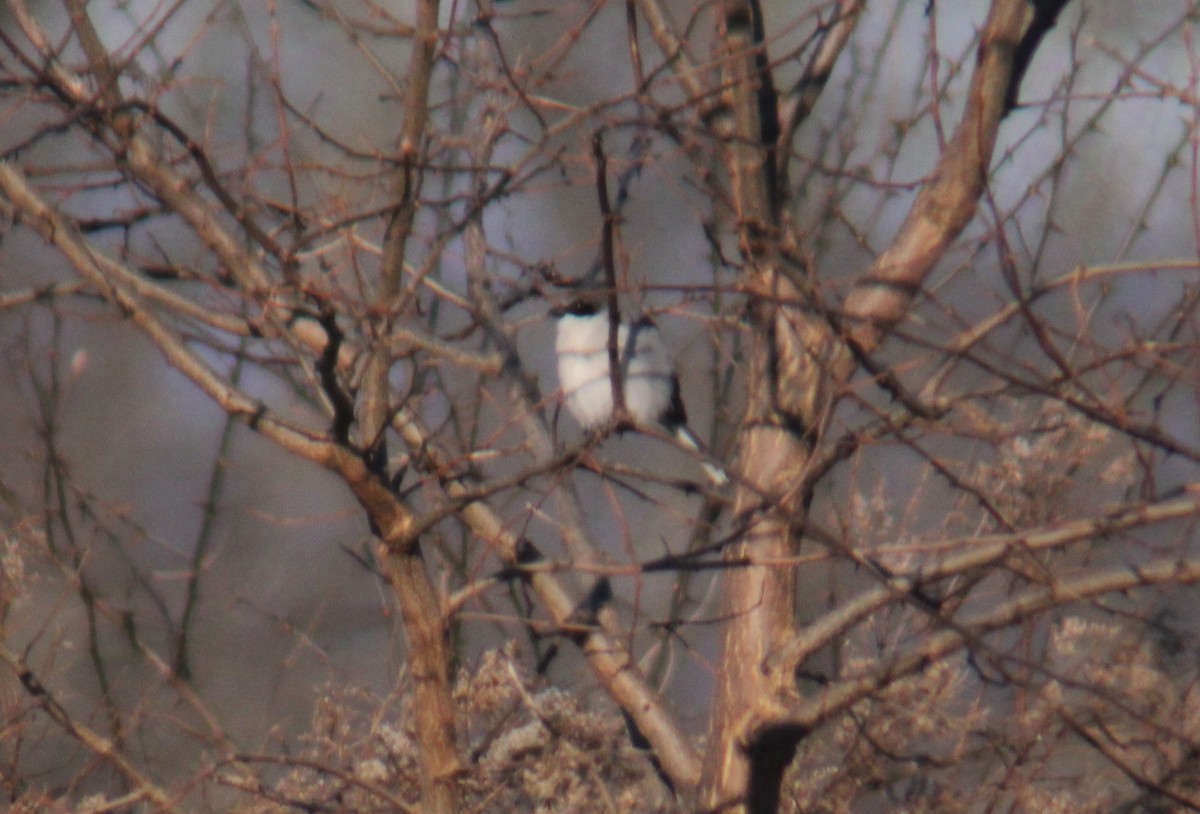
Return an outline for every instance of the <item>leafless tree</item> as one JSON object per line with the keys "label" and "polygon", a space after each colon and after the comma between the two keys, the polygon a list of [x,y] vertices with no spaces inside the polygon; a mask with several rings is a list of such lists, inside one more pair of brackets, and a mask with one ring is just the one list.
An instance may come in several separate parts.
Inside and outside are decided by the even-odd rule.
{"label": "leafless tree", "polygon": [[[1196,524],[1200,514],[1200,71],[1192,0],[1139,7],[1046,0],[968,2],[499,2],[7,0],[0,14],[0,146],[3,570],[0,574],[0,781],[13,810],[472,811],[1153,811],[1200,810]],[[709,449],[695,454],[625,420],[585,433],[561,410],[547,309],[598,285],[613,319],[638,311],[656,315],[677,354],[684,395]],[[729,485],[704,480],[703,455],[725,464]]]}

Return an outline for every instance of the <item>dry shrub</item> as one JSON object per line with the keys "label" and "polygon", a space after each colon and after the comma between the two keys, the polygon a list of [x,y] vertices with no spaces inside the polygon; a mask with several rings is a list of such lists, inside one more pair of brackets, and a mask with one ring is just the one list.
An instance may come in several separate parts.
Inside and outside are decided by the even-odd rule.
{"label": "dry shrub", "polygon": [[[541,686],[524,672],[513,646],[487,652],[473,669],[461,669],[455,687],[468,762],[458,782],[467,811],[597,814],[676,811],[671,794],[659,780],[647,756],[632,746],[623,719],[610,710],[590,709],[581,699],[556,688]],[[282,777],[263,793],[269,798],[237,809],[244,814],[264,814],[289,810],[394,811],[396,807],[379,789],[416,806],[420,791],[415,734],[411,726],[411,695],[383,700],[366,691],[338,685],[329,687],[323,694],[300,756]]]}

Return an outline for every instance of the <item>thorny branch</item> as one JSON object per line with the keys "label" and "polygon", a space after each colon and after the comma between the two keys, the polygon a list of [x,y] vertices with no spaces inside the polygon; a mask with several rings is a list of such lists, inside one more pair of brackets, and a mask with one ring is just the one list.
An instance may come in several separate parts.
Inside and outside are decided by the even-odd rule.
{"label": "thorny branch", "polygon": [[[201,116],[187,109],[191,50],[228,20],[217,14],[155,73],[160,39],[184,4],[160,10],[120,47],[92,4],[65,0],[64,35],[47,33],[22,0],[8,0],[14,32],[0,34],[15,123],[35,122],[0,161],[0,215],[65,258],[76,281],[24,282],[0,293],[0,313],[116,313],[231,419],[213,473],[239,453],[233,422],[338,476],[379,545],[358,563],[389,576],[408,637],[394,718],[383,710],[353,748],[322,729],[330,751],[278,760],[319,780],[297,793],[255,777],[249,766],[276,758],[242,754],[204,702],[191,643],[172,669],[142,638],[147,627],[114,600],[90,603],[172,693],[205,725],[184,735],[223,755],[180,789],[137,763],[135,740],[95,734],[50,691],[2,626],[11,600],[0,599],[0,655],[21,683],[25,704],[117,773],[125,798],[172,811],[207,793],[205,772],[234,763],[239,776],[219,779],[260,802],[329,811],[357,798],[409,811],[514,810],[542,805],[521,783],[545,770],[559,805],[750,811],[856,805],[872,792],[911,807],[950,800],[968,773],[991,805],[1066,732],[1074,760],[1084,746],[1148,798],[1191,804],[1187,727],[1162,728],[1154,772],[1100,714],[1059,702],[1052,727],[1030,722],[1039,686],[1059,675],[1040,651],[1061,615],[1115,618],[1113,640],[1163,630],[1145,671],[1175,689],[1193,682],[1191,643],[1169,606],[1200,580],[1194,554],[1197,443],[1187,424],[1195,356],[1195,258],[1085,265],[1067,274],[1046,259],[1087,134],[1066,132],[1085,96],[1069,81],[1038,106],[1017,106],[1022,81],[1068,2],[994,0],[976,41],[945,45],[949,7],[925,8],[928,49],[900,40],[907,3],[892,12],[855,0],[822,0],[784,19],[754,0],[687,6],[628,0],[616,26],[633,85],[588,76],[612,4],[524,12],[510,4],[417,2],[409,21],[371,1],[360,14],[335,3],[297,4],[307,24],[327,25],[384,89],[373,102],[394,105],[385,136],[372,141],[364,124],[330,121],[324,87],[305,97],[283,74],[289,4],[268,4],[270,55],[247,68],[248,98],[268,87],[270,117],[246,102],[243,146],[231,143],[220,92]],[[573,442],[552,385],[543,387],[544,287],[579,275],[597,253],[606,277],[613,355],[625,272],[671,317],[705,318],[714,392],[745,394],[745,403],[717,405],[720,434],[737,440],[732,517],[694,508],[686,478],[659,469],[650,435]],[[559,769],[590,754],[545,713],[541,682],[602,689],[626,718],[621,737],[647,750],[677,801],[589,768],[582,803]],[[485,623],[500,637],[572,641],[594,678],[588,686],[544,650],[528,684],[510,667],[514,706],[497,717],[465,701]],[[895,117],[889,62],[873,53],[907,52],[928,80],[864,161],[872,117],[855,112],[856,99],[872,99]],[[1097,110],[1168,87],[1172,100],[1194,98],[1145,64],[1167,33],[1127,57],[1101,43],[1122,76]],[[1062,151],[1007,211],[988,178],[1019,166],[1058,116]],[[1117,254],[1123,262],[1195,141],[1177,139]],[[985,705],[983,684],[1019,711],[1016,735],[999,722],[947,723],[948,708]],[[1117,307],[1151,277],[1178,302],[1153,318]],[[937,150],[932,172],[901,159],[931,120]],[[995,162],[1000,122],[1013,110],[1035,123]],[[701,233],[711,270],[683,275],[695,254],[674,230],[684,221]],[[674,693],[701,674],[716,687],[713,707]],[[200,546],[184,563],[192,586],[219,549]],[[162,610],[169,631],[201,624],[203,604],[190,592],[181,628]],[[560,748],[534,742],[512,722],[523,710]],[[54,573],[64,585],[98,553],[80,551]],[[59,139],[84,158],[36,164]],[[960,90],[966,106],[948,140],[941,124]],[[92,201],[115,190],[128,208],[96,214]],[[663,209],[646,232],[634,213],[643,200]],[[1069,59],[1079,61],[1086,13],[1069,36]],[[702,755],[687,720],[712,722]],[[819,102],[837,92],[841,107],[818,122]],[[296,402],[263,393],[262,380],[283,384]],[[986,194],[988,229],[967,232]],[[611,364],[615,405],[625,399],[618,365]],[[1120,694],[1123,715],[1155,718]],[[959,268],[945,262],[962,243],[971,255]],[[20,502],[0,479],[4,511]],[[1107,124],[1102,112],[1086,115],[1088,132]],[[567,201],[589,191],[586,217]],[[197,257],[171,245],[181,230]],[[658,669],[681,659],[692,674]],[[1027,335],[1041,357],[1021,358]],[[702,577],[723,570],[720,592]],[[1165,609],[1136,604],[1151,593]],[[804,190],[788,177],[803,165]]]}

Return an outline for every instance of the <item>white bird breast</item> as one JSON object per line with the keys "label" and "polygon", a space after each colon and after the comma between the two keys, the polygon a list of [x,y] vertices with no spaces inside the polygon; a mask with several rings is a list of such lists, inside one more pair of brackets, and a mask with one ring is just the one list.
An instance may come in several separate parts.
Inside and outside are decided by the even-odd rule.
{"label": "white bird breast", "polygon": [[[605,312],[587,316],[566,315],[559,320],[556,336],[558,371],[567,409],[584,428],[593,428],[610,420],[613,411],[612,388],[608,361],[609,320]],[[632,340],[629,325],[621,323],[618,332],[618,347],[626,405],[635,423],[644,426],[653,426],[668,409],[672,391],[672,370],[662,341],[654,324],[644,322],[632,326]]]}

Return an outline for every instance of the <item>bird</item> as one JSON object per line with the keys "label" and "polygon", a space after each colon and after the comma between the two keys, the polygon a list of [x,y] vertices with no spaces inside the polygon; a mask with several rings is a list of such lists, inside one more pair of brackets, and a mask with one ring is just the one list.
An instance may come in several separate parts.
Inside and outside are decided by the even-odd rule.
{"label": "bird", "polygon": [[[620,321],[617,332],[617,345],[624,405],[634,426],[646,430],[660,425],[683,448],[699,455],[701,465],[711,482],[718,487],[729,480],[723,469],[709,460],[706,447],[688,426],[678,378],[673,370],[664,341],[655,323],[647,316],[632,322]],[[610,318],[598,297],[580,297],[550,311],[557,319],[555,347],[558,375],[567,410],[585,430],[595,430],[612,420],[614,410],[609,361]]]}

